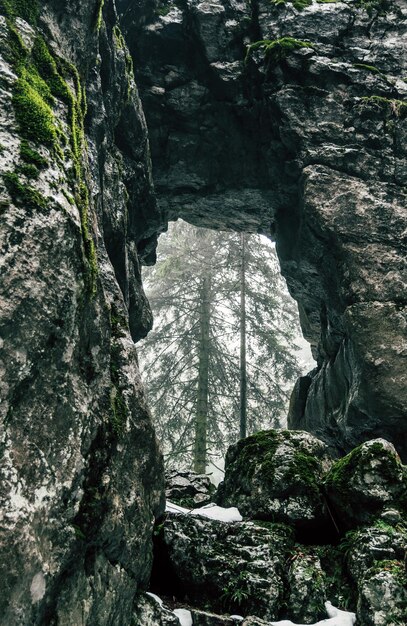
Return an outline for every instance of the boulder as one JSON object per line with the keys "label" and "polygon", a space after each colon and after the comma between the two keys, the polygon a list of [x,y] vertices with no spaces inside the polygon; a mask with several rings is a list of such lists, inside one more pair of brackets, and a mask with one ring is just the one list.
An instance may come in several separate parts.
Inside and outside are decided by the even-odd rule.
{"label": "boulder", "polygon": [[193,621],[193,626],[239,626],[243,620],[236,616],[218,615],[205,611],[191,609],[191,613]]}
{"label": "boulder", "polygon": [[288,585],[287,608],[286,612],[294,622],[307,623],[311,623],[319,619],[326,617],[326,613],[323,603],[327,599],[326,588],[326,577],[325,573],[322,569],[318,555],[303,551],[304,549],[300,546],[291,559],[291,564],[288,576]]}
{"label": "boulder", "polygon": [[141,593],[135,598],[135,603],[132,622],[128,622],[133,626],[181,626],[180,620],[178,618],[172,611],[165,607],[161,600],[156,596],[145,593]]}
{"label": "boulder", "polygon": [[291,524],[298,529],[321,528],[330,529],[330,522],[327,514],[321,487],[321,480],[324,469],[329,466],[328,449],[324,443],[308,433],[299,431],[270,430],[257,433],[240,441],[229,449],[226,459],[224,480],[219,487],[216,500],[224,506],[237,506],[244,518],[267,520]]}
{"label": "boulder", "polygon": [[209,476],[200,474],[190,471],[180,472],[173,470],[166,472],[166,499],[186,508],[194,508],[197,506],[208,504],[212,499],[215,488],[211,482]]}
{"label": "boulder", "polygon": [[362,444],[334,464],[324,480],[327,495],[333,512],[338,524],[345,528],[350,528],[371,522],[385,509],[394,509],[402,511],[406,509],[407,501],[407,468],[402,465],[399,457],[393,445],[383,439],[376,439]]}
{"label": "boulder", "polygon": [[364,528],[354,531],[349,531],[342,542],[341,547],[345,553],[348,573],[357,589],[357,612],[359,622],[365,626],[386,626],[402,624],[407,612],[407,579],[405,567],[405,559],[407,540],[407,533],[406,526],[401,522],[396,522],[392,526],[382,519],[377,519],[373,526]]}
{"label": "boulder", "polygon": [[407,609],[407,579],[403,563],[396,561],[380,561],[372,569],[367,572],[359,590],[358,613],[360,623],[364,626],[397,626],[406,623]]}
{"label": "boulder", "polygon": [[257,525],[251,522],[228,523],[189,515],[170,513],[158,529],[155,564],[153,571],[152,585],[158,594],[164,592],[176,596],[180,602],[187,599],[193,604],[218,613],[243,614],[253,614],[265,619],[275,618],[282,605],[285,591],[284,572],[285,564],[293,545],[292,534],[289,528],[276,524]]}

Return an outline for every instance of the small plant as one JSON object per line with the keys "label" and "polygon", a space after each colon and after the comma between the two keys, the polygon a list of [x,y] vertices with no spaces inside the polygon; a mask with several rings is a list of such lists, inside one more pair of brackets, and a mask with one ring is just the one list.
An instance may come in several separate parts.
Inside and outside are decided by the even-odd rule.
{"label": "small plant", "polygon": [[255,51],[260,50],[264,52],[264,55],[275,62],[277,62],[286,57],[289,53],[302,48],[313,48],[313,44],[310,42],[299,40],[289,36],[288,36],[273,40],[260,40],[248,45],[245,61],[247,61],[251,53]]}
{"label": "small plant", "polygon": [[236,578],[229,581],[228,584],[223,587],[222,592],[221,600],[226,609],[233,609],[234,606],[241,607],[249,597],[250,593],[249,588],[249,580],[246,572],[240,572]]}

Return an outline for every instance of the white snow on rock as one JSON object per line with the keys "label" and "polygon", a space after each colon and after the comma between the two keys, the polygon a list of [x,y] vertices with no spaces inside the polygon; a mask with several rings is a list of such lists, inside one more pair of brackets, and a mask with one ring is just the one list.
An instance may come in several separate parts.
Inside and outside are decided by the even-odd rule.
{"label": "white snow on rock", "polygon": [[151,592],[146,592],[146,595],[150,596],[153,599],[160,605],[158,606],[163,606],[163,602],[161,598],[155,594]]}
{"label": "white snow on rock", "polygon": [[[325,602],[325,606],[328,616],[328,618],[309,626],[353,626],[356,621],[356,616],[354,613],[340,610],[333,606],[330,601]],[[308,626],[303,624],[296,624],[288,620],[282,620],[284,621],[271,622],[272,626]]]}
{"label": "white snow on rock", "polygon": [[195,515],[208,518],[214,520],[232,523],[233,522],[239,522],[243,519],[236,507],[225,508],[218,506],[214,503],[210,503],[202,507],[190,510],[188,509],[167,501],[166,506],[166,511],[176,513]]}
{"label": "white snow on rock", "polygon": [[181,626],[193,626],[192,616],[190,611],[185,609],[175,609],[173,612],[178,618]]}

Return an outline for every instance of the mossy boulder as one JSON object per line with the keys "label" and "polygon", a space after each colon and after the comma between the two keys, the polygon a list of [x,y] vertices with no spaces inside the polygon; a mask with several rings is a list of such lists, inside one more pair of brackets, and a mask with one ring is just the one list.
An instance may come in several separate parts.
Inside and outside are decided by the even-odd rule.
{"label": "mossy boulder", "polygon": [[324,480],[327,496],[339,525],[345,528],[351,528],[359,525],[371,523],[385,508],[394,508],[405,512],[407,505],[407,468],[402,465],[399,457],[393,445],[383,439],[376,439],[362,444],[334,464]]}
{"label": "mossy boulder", "polygon": [[327,519],[323,496],[320,485],[323,472],[329,465],[328,447],[314,436],[302,431],[270,430],[258,433],[240,441],[229,449],[226,459],[225,477],[218,490],[217,499],[218,503],[224,506],[237,506],[244,518],[276,521],[290,524],[300,529],[321,526]]}
{"label": "mossy boulder", "polygon": [[393,515],[391,524],[388,520],[390,516],[383,514],[380,518],[376,519],[373,525],[349,531],[341,542],[339,549],[342,553],[345,560],[347,573],[356,592],[358,620],[364,626],[386,626],[404,624],[403,618],[407,613],[407,593],[406,588],[407,582],[405,566],[405,550],[407,543],[407,526]]}
{"label": "mossy boulder", "polygon": [[152,580],[152,589],[159,595],[166,594],[176,597],[180,603],[188,599],[190,603],[216,613],[255,615],[263,619],[273,619],[279,612],[284,601],[285,587],[285,567],[294,546],[291,529],[279,524],[258,525],[251,522],[228,523],[190,515],[169,513],[163,523],[157,528],[155,557]]}

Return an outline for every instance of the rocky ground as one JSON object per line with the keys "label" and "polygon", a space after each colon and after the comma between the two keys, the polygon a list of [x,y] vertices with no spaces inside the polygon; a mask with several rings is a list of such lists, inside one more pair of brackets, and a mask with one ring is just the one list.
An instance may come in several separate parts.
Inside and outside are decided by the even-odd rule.
{"label": "rocky ground", "polygon": [[[190,610],[194,626],[214,626],[238,623],[233,615],[245,616],[242,624],[272,625],[279,620],[292,620],[283,623],[313,624],[326,618],[325,602],[330,601],[348,614],[327,622],[338,626],[352,624],[350,613],[355,612],[359,626],[397,626],[404,623],[407,607],[407,579],[406,562],[407,530],[405,513],[407,509],[407,468],[402,465],[394,447],[381,438],[361,445],[339,461],[330,457],[325,444],[309,434],[299,431],[265,431],[244,439],[228,451],[224,478],[215,495],[216,501],[225,507],[238,506],[244,520],[231,522],[211,519],[187,512],[168,512],[156,527],[152,591],[166,602],[160,607],[156,598],[143,596],[138,607],[139,623],[154,626],[176,623],[169,606]],[[204,477],[185,473],[177,477],[173,472],[169,485],[176,503],[185,502],[185,496],[204,481]],[[179,491],[172,491],[174,482]]]}

